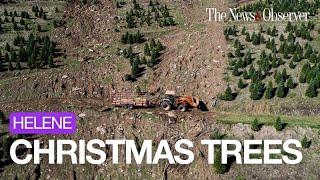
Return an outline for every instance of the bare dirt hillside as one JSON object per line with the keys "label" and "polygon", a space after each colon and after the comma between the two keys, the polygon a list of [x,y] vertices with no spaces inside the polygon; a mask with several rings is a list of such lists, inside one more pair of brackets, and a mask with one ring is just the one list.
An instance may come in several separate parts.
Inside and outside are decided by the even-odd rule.
{"label": "bare dirt hillside", "polygon": [[[174,13],[183,18],[183,23],[169,29],[162,35],[156,35],[167,48],[160,57],[161,61],[153,70],[147,70],[143,76],[134,83],[123,82],[124,74],[130,73],[129,63],[121,57],[117,56],[116,52],[122,32],[116,32],[117,28],[121,29],[123,17],[119,16],[114,4],[109,1],[103,1],[96,5],[80,5],[76,3],[68,4],[64,14],[64,25],[56,30],[53,36],[58,43],[58,47],[62,49],[64,56],[57,61],[60,67],[45,71],[37,70],[31,73],[15,73],[1,81],[2,101],[12,101],[26,99],[62,97],[107,97],[112,90],[124,91],[132,89],[137,86],[145,86],[144,90],[152,92],[162,92],[166,90],[175,90],[180,94],[197,95],[207,103],[224,89],[223,74],[226,65],[225,55],[226,43],[223,37],[223,24],[206,22],[205,7],[211,3],[204,4],[197,2],[189,3],[182,1],[173,2]],[[225,2],[215,2],[216,6],[224,7]],[[147,39],[151,38],[156,30],[152,30],[147,34],[152,34]]]}
{"label": "bare dirt hillside", "polygon": [[[166,90],[176,90],[178,94],[188,94],[197,96],[211,107],[211,101],[220,93],[225,90],[226,84],[224,77],[227,61],[226,57],[227,45],[223,34],[224,24],[208,22],[205,11],[205,7],[217,7],[221,11],[227,10],[230,1],[218,0],[195,1],[177,0],[165,0],[160,2],[167,3],[177,22],[176,26],[163,28],[153,27],[140,28],[147,40],[154,38],[160,40],[166,48],[161,54],[159,63],[154,68],[147,68],[137,80],[133,82],[124,81],[123,77],[131,71],[129,60],[117,54],[119,48],[125,47],[120,41],[121,37],[126,31],[124,23],[124,15],[128,7],[117,9],[113,0],[102,0],[96,5],[84,5],[77,1],[69,2],[64,10],[63,20],[65,23],[51,34],[63,55],[56,59],[57,67],[50,69],[27,70],[0,73],[0,110],[4,111],[6,115],[13,111],[68,111],[75,112],[78,116],[78,131],[76,135],[70,136],[44,136],[26,137],[30,139],[39,138],[45,142],[49,139],[120,139],[124,138],[135,139],[138,144],[147,138],[158,142],[162,139],[167,139],[172,144],[179,139],[186,138],[195,142],[196,146],[194,150],[197,159],[190,165],[168,165],[165,161],[156,166],[142,165],[112,165],[109,158],[106,164],[100,165],[83,165],[75,166],[68,162],[61,165],[47,165],[46,156],[40,165],[28,165],[20,166],[12,164],[4,167],[0,166],[0,179],[155,179],[234,179],[244,177],[248,179],[302,179],[306,177],[313,179],[319,179],[319,131],[315,129],[290,126],[280,133],[271,126],[265,126],[258,132],[252,131],[250,125],[238,124],[222,124],[217,119],[217,111],[203,112],[196,110],[186,113],[175,112],[169,115],[158,109],[137,109],[131,111],[110,106],[109,93],[116,91],[134,91],[138,86],[144,90],[158,94],[162,93]],[[291,138],[301,139],[305,135],[313,142],[310,148],[301,150],[305,153],[303,162],[296,166],[283,165],[275,166],[255,166],[231,164],[225,174],[221,175],[216,174],[213,167],[206,162],[206,150],[201,148],[198,143],[202,139],[208,139],[214,132],[218,132],[231,139],[257,139],[280,138],[284,140]],[[245,112],[255,110],[266,111],[263,104],[259,106],[254,102],[238,110]],[[134,51],[141,51],[141,47],[134,45]],[[8,130],[2,126],[0,130],[6,134]],[[140,0],[144,4],[148,4],[149,0]],[[237,113],[234,117],[239,118]]]}

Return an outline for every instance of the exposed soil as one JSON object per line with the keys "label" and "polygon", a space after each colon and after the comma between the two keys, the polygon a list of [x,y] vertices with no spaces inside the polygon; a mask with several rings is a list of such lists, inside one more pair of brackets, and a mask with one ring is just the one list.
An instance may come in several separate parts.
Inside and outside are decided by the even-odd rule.
{"label": "exposed soil", "polygon": [[[87,165],[72,166],[69,162],[62,165],[46,165],[46,156],[40,166],[31,165],[17,166],[12,164],[6,167],[0,175],[0,179],[17,177],[23,179],[27,177],[34,178],[38,176],[42,179],[98,179],[102,177],[108,179],[126,179],[130,176],[134,179],[161,179],[166,177],[170,179],[233,179],[241,175],[251,179],[303,179],[307,177],[316,179],[320,176],[318,169],[320,160],[319,151],[319,133],[316,129],[293,127],[287,128],[281,133],[276,132],[273,127],[264,126],[260,132],[253,132],[249,125],[238,124],[228,125],[217,123],[214,112],[203,112],[196,110],[186,113],[175,112],[177,117],[174,123],[170,121],[167,113],[156,109],[139,109],[131,111],[110,107],[109,94],[115,91],[126,91],[131,90],[147,81],[146,86],[149,92],[162,93],[166,90],[176,90],[178,94],[188,94],[197,96],[210,106],[212,100],[225,89],[226,83],[223,79],[226,66],[226,60],[225,53],[227,49],[227,45],[223,35],[223,24],[207,22],[204,9],[206,5],[202,2],[186,1],[165,1],[175,5],[185,20],[185,25],[170,28],[170,33],[159,37],[166,47],[161,57],[161,61],[153,70],[149,69],[134,83],[123,81],[123,76],[130,72],[129,62],[115,54],[116,49],[122,32],[115,32],[115,28],[120,28],[116,22],[118,18],[118,13],[113,1],[103,0],[97,5],[81,5],[77,2],[70,3],[65,10],[64,20],[66,24],[55,31],[53,37],[58,43],[58,47],[64,52],[66,58],[59,57],[59,67],[48,70],[38,70],[31,73],[26,71],[0,76],[0,109],[7,113],[14,111],[74,111],[79,117],[77,134],[73,136],[47,136],[35,137],[43,140],[64,138],[77,140],[82,139],[136,139],[139,143],[146,139],[151,139],[157,142],[162,139],[167,139],[172,143],[181,138],[186,138],[196,142],[195,153],[197,158],[190,166],[169,165],[163,162],[156,166],[136,165],[112,165],[109,161],[101,166]],[[198,143],[202,139],[208,139],[209,135],[216,130],[226,133],[228,137],[241,140],[254,138],[259,139],[279,138],[284,140],[292,138],[300,139],[305,133],[313,143],[310,149],[304,150],[305,157],[303,163],[296,166],[283,165],[275,166],[252,166],[232,164],[230,169],[225,175],[217,175],[201,154],[206,155],[206,150],[201,148]],[[229,4],[222,0],[216,0],[211,5],[225,10]],[[268,107],[253,105],[247,109],[268,112]],[[229,107],[229,103],[223,105]]]}

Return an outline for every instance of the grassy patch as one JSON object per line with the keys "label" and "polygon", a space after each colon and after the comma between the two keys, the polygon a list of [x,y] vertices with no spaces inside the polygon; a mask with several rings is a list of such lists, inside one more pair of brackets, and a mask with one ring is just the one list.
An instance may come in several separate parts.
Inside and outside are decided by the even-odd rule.
{"label": "grassy patch", "polygon": [[[260,123],[262,123],[266,125],[272,125],[275,121],[277,117],[278,116],[271,115],[254,115],[234,113],[222,113],[218,115],[218,121],[222,123],[231,124],[239,123],[250,124],[256,118],[258,119]],[[316,128],[320,128],[320,117],[302,116],[279,116],[281,118],[282,122],[287,123],[288,126],[298,126]]]}

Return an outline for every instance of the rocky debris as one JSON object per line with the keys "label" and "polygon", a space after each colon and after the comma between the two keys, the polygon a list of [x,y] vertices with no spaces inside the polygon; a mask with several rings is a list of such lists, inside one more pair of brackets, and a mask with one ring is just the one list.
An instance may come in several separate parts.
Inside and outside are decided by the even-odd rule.
{"label": "rocky debris", "polygon": [[100,126],[96,128],[96,131],[102,135],[105,135],[107,131],[106,128],[102,127],[104,126]]}
{"label": "rocky debris", "polygon": [[86,116],[86,114],[85,113],[81,113],[77,116],[81,118],[87,117]]}
{"label": "rocky debris", "polygon": [[230,131],[233,136],[243,140],[246,139],[250,139],[253,134],[252,130],[251,129],[250,125],[239,123],[234,125],[233,125]]}

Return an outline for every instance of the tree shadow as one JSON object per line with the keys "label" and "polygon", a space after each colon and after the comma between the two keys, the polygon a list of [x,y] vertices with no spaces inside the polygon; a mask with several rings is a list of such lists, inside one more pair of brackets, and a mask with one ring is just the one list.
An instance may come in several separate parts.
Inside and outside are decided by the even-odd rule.
{"label": "tree shadow", "polygon": [[230,156],[229,158],[228,156],[226,167],[226,171],[224,172],[229,172],[229,171],[231,168],[232,164],[236,161],[236,157],[234,156]]}

